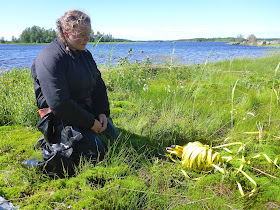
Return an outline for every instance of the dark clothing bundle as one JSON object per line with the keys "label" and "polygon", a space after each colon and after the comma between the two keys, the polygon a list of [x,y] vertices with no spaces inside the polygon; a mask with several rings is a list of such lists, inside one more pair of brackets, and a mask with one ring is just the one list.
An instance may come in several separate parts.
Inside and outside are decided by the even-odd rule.
{"label": "dark clothing bundle", "polygon": [[[99,136],[89,129],[81,129],[75,126],[67,125],[66,126],[60,123],[54,126],[53,127],[54,132],[51,138],[51,141],[47,141],[45,136],[38,140],[35,146],[37,148],[41,148],[44,161],[37,162],[40,169],[44,172],[49,176],[54,177],[58,177],[62,178],[66,176],[71,176],[75,174],[75,167],[79,165],[84,160],[90,161],[94,164],[103,159],[107,150],[106,144],[101,140],[100,136]],[[108,123],[107,125],[107,129],[103,132],[102,136],[108,140],[112,140],[118,137],[119,133],[112,123],[109,119],[107,119]]]}
{"label": "dark clothing bundle", "polygon": [[[39,121],[37,125],[39,129],[44,135],[44,139],[40,141],[42,149],[42,154],[45,161],[42,165],[45,171],[50,175],[64,176],[66,171],[70,175],[74,175],[74,167],[79,163],[81,158],[89,159],[95,162],[104,158],[106,146],[99,136],[90,130],[99,114],[104,114],[109,117],[110,112],[108,99],[105,85],[100,73],[89,51],[73,51],[71,57],[67,52],[63,43],[57,38],[47,46],[43,48],[35,60],[31,68],[34,84],[37,105],[39,109],[50,108],[51,112],[46,115]],[[103,133],[110,140],[116,138],[119,134],[117,130],[108,118],[108,127]]]}

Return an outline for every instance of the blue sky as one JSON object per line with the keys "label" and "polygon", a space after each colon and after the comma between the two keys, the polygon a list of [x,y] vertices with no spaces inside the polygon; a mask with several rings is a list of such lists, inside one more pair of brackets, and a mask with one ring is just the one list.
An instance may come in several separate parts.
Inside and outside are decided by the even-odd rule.
{"label": "blue sky", "polygon": [[55,23],[58,18],[62,16],[65,11],[71,9],[79,9],[89,14],[92,20],[92,29],[102,33],[111,34],[115,38],[122,38],[134,40],[170,40],[194,38],[235,37],[241,33],[245,38],[249,35],[254,33],[257,38],[280,38],[280,0],[66,0],[47,0],[43,1],[37,0],[10,0],[12,1],[2,0],[0,10],[0,37],[5,37],[8,41],[13,34],[17,38],[25,28],[35,25],[48,29],[55,29]]}

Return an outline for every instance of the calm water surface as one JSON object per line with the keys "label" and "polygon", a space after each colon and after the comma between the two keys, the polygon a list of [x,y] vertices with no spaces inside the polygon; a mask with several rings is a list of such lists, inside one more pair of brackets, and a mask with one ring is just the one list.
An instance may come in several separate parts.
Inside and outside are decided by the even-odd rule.
{"label": "calm water surface", "polygon": [[[127,56],[128,62],[135,62],[137,61],[142,62],[148,60],[156,64],[157,63],[171,62],[187,64],[200,63],[204,63],[207,58],[211,62],[240,57],[258,57],[266,55],[271,51],[267,49],[272,49],[274,48],[264,47],[229,45],[223,42],[178,42],[174,43],[170,42],[147,42],[143,43],[135,43],[103,44],[99,44],[93,47],[91,44],[87,45],[87,49],[91,51],[95,60],[98,65],[104,64],[105,65],[115,65],[123,58]],[[39,51],[46,45],[14,45],[0,44],[0,69],[24,68],[25,67],[30,68]],[[128,55],[128,51],[132,49],[129,56]]]}

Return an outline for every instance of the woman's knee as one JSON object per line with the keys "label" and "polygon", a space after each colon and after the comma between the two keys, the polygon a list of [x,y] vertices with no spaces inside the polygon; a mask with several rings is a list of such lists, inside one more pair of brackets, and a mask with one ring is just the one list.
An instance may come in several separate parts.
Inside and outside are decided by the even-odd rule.
{"label": "woman's knee", "polygon": [[107,118],[107,128],[105,132],[109,135],[109,138],[113,138],[114,139],[118,138],[119,134],[120,135],[118,130],[113,124],[111,120]]}

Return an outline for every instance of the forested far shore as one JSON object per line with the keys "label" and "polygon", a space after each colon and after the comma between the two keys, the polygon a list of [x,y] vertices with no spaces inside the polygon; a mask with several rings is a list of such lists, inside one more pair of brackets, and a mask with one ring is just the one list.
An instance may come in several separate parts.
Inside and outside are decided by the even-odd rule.
{"label": "forested far shore", "polygon": [[[95,33],[92,29],[91,32],[89,42],[167,42],[223,42],[233,42],[240,43],[248,41],[248,37],[246,40],[242,34],[240,34],[235,37],[224,37],[204,38],[181,39],[173,40],[149,40],[145,41],[141,40],[131,40],[127,39],[115,38],[110,34],[105,34],[98,31]],[[55,29],[45,29],[34,25],[34,26],[26,28],[21,34],[18,38],[12,35],[11,41],[6,40],[4,36],[1,36],[0,40],[0,44],[36,44],[49,43],[57,37]],[[280,38],[259,38],[256,40],[263,41],[279,41]]]}
{"label": "forested far shore", "polygon": [[[19,38],[14,37],[16,36],[12,36],[11,41],[6,40],[5,37],[1,36],[0,41],[0,43],[4,44],[13,43],[30,43],[28,44],[35,43],[49,43],[57,37],[56,32],[54,29],[47,29],[47,30],[38,26],[31,26],[33,27],[28,27],[23,31],[19,37]],[[88,41],[93,42],[97,41],[100,42],[129,42],[132,40],[120,39],[116,39],[110,34],[105,34],[98,31],[96,33],[92,30],[91,29],[90,40]]]}

